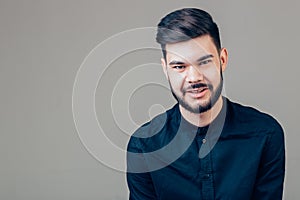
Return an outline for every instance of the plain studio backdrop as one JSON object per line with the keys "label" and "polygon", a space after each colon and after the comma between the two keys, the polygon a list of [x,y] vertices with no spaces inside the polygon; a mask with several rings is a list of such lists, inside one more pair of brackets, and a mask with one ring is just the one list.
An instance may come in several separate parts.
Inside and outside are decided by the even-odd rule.
{"label": "plain studio backdrop", "polygon": [[[95,153],[88,150],[78,135],[87,133],[78,133],[73,117],[72,106],[72,95],[76,74],[87,55],[101,42],[116,34],[132,29],[144,27],[155,27],[161,18],[173,10],[185,7],[197,7],[207,10],[219,25],[222,43],[229,50],[229,64],[225,74],[225,82],[226,96],[243,104],[251,105],[265,112],[270,113],[281,123],[285,131],[287,155],[287,170],[285,184],[285,199],[299,199],[300,162],[298,142],[300,138],[298,128],[300,116],[298,105],[300,101],[298,77],[300,73],[299,61],[300,31],[299,23],[300,15],[300,0],[288,0],[284,1],[234,0],[221,1],[217,0],[153,1],[139,0],[111,1],[56,0],[52,1],[40,0],[0,0],[0,42],[1,132],[0,148],[1,160],[0,199],[11,200],[38,200],[113,199],[124,200],[129,197],[124,173],[106,165],[106,161],[101,162],[95,158]],[[113,144],[121,149],[126,147],[129,132],[138,125],[147,121],[154,115],[162,111],[162,107],[169,108],[174,102],[167,88],[161,86],[166,83],[160,65],[160,50],[142,47],[140,50],[129,49],[126,54],[119,55],[112,61],[99,81],[95,93],[95,109],[98,120],[106,136]],[[117,51],[135,42],[126,37],[112,46]],[[98,65],[101,70],[101,59],[105,60],[108,53],[116,53],[111,51],[98,55]],[[101,152],[117,163],[114,153],[109,151]],[[155,35],[149,34],[146,39],[155,45]],[[101,147],[103,141],[94,141]],[[130,117],[132,124],[126,122]],[[133,84],[141,87],[132,88]]]}

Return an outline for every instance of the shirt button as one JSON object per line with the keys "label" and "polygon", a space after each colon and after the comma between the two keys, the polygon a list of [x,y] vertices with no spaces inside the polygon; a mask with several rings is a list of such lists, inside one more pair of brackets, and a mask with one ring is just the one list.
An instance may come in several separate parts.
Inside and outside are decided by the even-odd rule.
{"label": "shirt button", "polygon": [[207,140],[206,139],[202,139],[202,143],[205,144]]}
{"label": "shirt button", "polygon": [[204,174],[203,177],[205,179],[209,179],[210,178],[210,174]]}

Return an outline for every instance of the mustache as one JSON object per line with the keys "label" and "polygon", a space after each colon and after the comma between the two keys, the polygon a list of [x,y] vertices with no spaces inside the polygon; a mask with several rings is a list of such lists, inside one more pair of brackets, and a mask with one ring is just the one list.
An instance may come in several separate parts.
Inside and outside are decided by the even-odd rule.
{"label": "mustache", "polygon": [[210,89],[214,88],[213,87],[211,84],[199,83],[190,85],[186,88],[185,87],[185,91],[188,90],[197,89],[202,87],[206,87]]}

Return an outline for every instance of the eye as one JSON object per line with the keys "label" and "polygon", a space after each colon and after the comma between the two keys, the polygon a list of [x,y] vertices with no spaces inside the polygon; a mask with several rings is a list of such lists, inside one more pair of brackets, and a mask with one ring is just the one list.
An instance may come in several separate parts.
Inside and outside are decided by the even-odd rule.
{"label": "eye", "polygon": [[202,61],[198,64],[200,65],[204,65],[208,64],[212,62],[212,60],[206,60]]}
{"label": "eye", "polygon": [[182,70],[186,67],[182,65],[177,65],[172,67],[173,69]]}

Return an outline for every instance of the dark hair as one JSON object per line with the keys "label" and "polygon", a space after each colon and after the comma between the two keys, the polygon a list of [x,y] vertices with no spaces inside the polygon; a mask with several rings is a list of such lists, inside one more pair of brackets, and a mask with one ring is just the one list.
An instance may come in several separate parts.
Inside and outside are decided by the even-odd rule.
{"label": "dark hair", "polygon": [[161,19],[160,23],[158,24],[158,28],[156,37],[156,41],[160,44],[162,49],[164,58],[166,59],[166,52],[165,48],[166,44],[168,44],[186,41],[190,39],[195,38],[199,36],[207,35],[211,36],[216,47],[218,51],[221,49],[221,43],[220,39],[219,32],[217,25],[213,20],[210,14],[205,11],[195,8],[184,8],[170,13]]}

